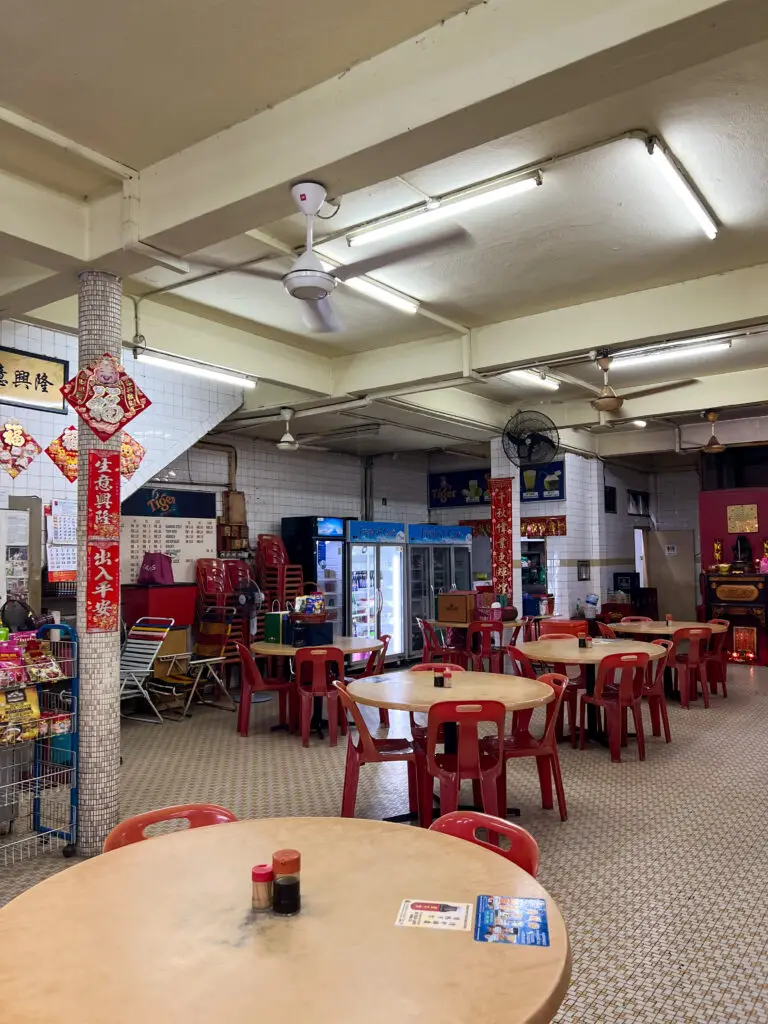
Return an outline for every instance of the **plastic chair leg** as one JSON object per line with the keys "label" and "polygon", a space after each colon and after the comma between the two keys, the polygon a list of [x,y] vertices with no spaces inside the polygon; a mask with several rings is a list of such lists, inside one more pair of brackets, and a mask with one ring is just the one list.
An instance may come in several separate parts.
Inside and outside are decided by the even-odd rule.
{"label": "plastic chair leg", "polygon": [[690,676],[688,666],[680,663],[677,668],[678,684],[681,700],[681,707],[688,708],[690,703]]}
{"label": "plastic chair leg", "polygon": [[458,809],[459,787],[459,783],[457,779],[453,778],[449,779],[441,778],[439,788],[440,811],[441,816],[445,814]]}
{"label": "plastic chair leg", "polygon": [[608,735],[609,747],[612,761],[621,762],[621,724],[620,709],[617,707],[606,708],[605,713],[606,726]]}
{"label": "plastic chair leg", "polygon": [[706,661],[701,661],[699,664],[697,673],[700,681],[703,701],[705,709],[710,707],[709,694],[709,688],[707,678],[707,674],[708,670]]}
{"label": "plastic chair leg", "polygon": [[496,783],[496,779],[488,773],[482,776],[480,783],[483,811],[489,815],[506,817],[506,807],[501,807],[498,803],[498,796]]}
{"label": "plastic chair leg", "polygon": [[550,756],[551,764],[551,769],[554,780],[554,782],[560,816],[562,821],[567,821],[567,809],[563,783],[558,754],[556,752]]}
{"label": "plastic chair leg", "polygon": [[639,701],[632,704],[632,712],[635,728],[637,740],[639,761],[645,760],[645,740],[642,716],[642,709],[641,702]]}
{"label": "plastic chair leg", "polygon": [[416,762],[416,769],[418,793],[418,805],[419,825],[424,828],[429,828],[433,819],[433,792],[434,780],[427,767],[426,756],[422,753],[417,753]]}
{"label": "plastic chair leg", "polygon": [[331,747],[335,747],[338,743],[339,721],[339,702],[337,693],[332,693],[329,691],[327,695],[328,721],[329,742]]}
{"label": "plastic chair leg", "polygon": [[661,734],[661,720],[660,711],[661,701],[658,696],[647,696],[652,728],[652,735],[658,738]]}
{"label": "plastic chair leg", "polygon": [[300,723],[302,743],[304,747],[309,747],[309,736],[312,713],[312,708],[313,700],[311,692],[305,693],[303,690],[300,694]]}
{"label": "plastic chair leg", "polygon": [[354,817],[360,766],[359,759],[351,738],[348,742],[343,789],[341,815],[343,817]]}
{"label": "plastic chair leg", "polygon": [[668,743],[671,741],[671,737],[668,714],[667,706],[665,697],[658,698],[662,721],[664,730],[665,742]]}
{"label": "plastic chair leg", "polygon": [[380,726],[385,728],[389,728],[390,726],[389,710],[384,708],[379,708],[379,718]]}
{"label": "plastic chair leg", "polygon": [[240,736],[248,737],[249,729],[249,722],[251,706],[251,691],[247,684],[242,683],[241,688],[240,701],[238,706],[237,725],[237,730]]}
{"label": "plastic chair leg", "polygon": [[407,761],[407,768],[408,789],[409,803],[409,811],[413,814],[418,812],[419,804],[419,796],[416,766],[414,761]]}
{"label": "plastic chair leg", "polygon": [[539,779],[543,809],[553,809],[552,778],[549,755],[543,756],[536,757],[536,763]]}

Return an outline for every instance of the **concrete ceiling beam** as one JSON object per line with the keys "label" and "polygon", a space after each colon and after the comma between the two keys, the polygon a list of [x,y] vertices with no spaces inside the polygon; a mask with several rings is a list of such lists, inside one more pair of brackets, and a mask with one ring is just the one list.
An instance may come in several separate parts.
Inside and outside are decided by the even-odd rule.
{"label": "concrete ceiling beam", "polygon": [[87,204],[0,170],[0,252],[52,271],[65,271],[79,265],[88,257],[88,209]]}

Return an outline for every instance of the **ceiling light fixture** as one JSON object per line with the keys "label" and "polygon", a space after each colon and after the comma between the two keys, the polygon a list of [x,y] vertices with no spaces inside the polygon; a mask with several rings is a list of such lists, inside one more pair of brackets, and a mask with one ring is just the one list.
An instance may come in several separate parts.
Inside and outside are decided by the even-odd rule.
{"label": "ceiling light fixture", "polygon": [[729,350],[731,346],[731,341],[697,344],[688,343],[681,345],[676,344],[654,349],[636,350],[631,353],[625,354],[617,353],[612,361],[612,368],[614,372],[623,368],[640,366],[683,358],[687,359],[698,356],[705,356]]}
{"label": "ceiling light fixture", "polygon": [[[420,303],[415,299],[387,286],[375,282],[365,277],[359,277],[340,282],[340,284],[367,297],[405,313],[412,315],[416,314],[420,308]],[[328,256],[315,246],[315,252],[322,257],[324,269],[330,272],[338,267],[346,265],[339,261],[330,262]]]}
{"label": "ceiling light fixture", "polygon": [[459,216],[465,212],[491,204],[534,189],[542,184],[542,173],[538,170],[525,175],[508,175],[489,183],[480,183],[431,200],[423,205],[405,212],[384,217],[346,235],[349,247],[366,244]]}
{"label": "ceiling light fixture", "polygon": [[645,428],[647,425],[647,421],[640,419],[636,419],[631,421],[633,425],[639,428]]}
{"label": "ceiling light fixture", "polygon": [[501,375],[511,383],[522,384],[533,387],[537,387],[549,391],[555,391],[559,389],[559,382],[543,373],[533,370],[514,370]]}
{"label": "ceiling light fixture", "polygon": [[186,362],[172,358],[155,355],[139,349],[134,349],[134,357],[138,362],[164,369],[194,376],[205,378],[209,380],[232,385],[246,389],[252,389],[256,387],[256,380],[233,373],[221,371],[212,366],[201,363]]}
{"label": "ceiling light fixture", "polygon": [[708,238],[715,239],[718,232],[717,220],[690,178],[671,152],[665,146],[658,137],[649,137],[646,141],[647,150],[653,161]]}

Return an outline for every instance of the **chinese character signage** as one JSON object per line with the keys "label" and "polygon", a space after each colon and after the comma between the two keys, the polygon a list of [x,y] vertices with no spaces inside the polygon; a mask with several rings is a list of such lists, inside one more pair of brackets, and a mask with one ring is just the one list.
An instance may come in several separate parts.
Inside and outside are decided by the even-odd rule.
{"label": "chinese character signage", "polygon": [[490,505],[490,493],[489,488],[490,468],[481,468],[476,470],[430,474],[428,478],[428,504],[430,508],[441,508]]}
{"label": "chinese character signage", "polygon": [[86,628],[88,632],[115,632],[118,628],[120,590],[119,585],[119,543],[115,542],[87,540],[87,549]]}
{"label": "chinese character signage", "polygon": [[24,429],[17,420],[9,420],[0,424],[0,468],[6,472],[11,478],[16,478],[20,473],[29,468],[30,464],[42,450],[35,440]]}
{"label": "chinese character signage", "polygon": [[512,545],[512,478],[495,478],[490,481],[491,501],[491,537],[492,585],[494,593],[512,595],[513,586]]}
{"label": "chinese character signage", "polygon": [[105,353],[101,358],[82,370],[62,387],[62,392],[67,400],[83,421],[101,440],[106,441],[152,403],[111,355]]}
{"label": "chinese character signage", "polygon": [[120,452],[101,450],[91,450],[88,454],[87,519],[87,536],[89,540],[115,540],[119,538],[120,524]]}
{"label": "chinese character signage", "polygon": [[19,350],[0,347],[0,399],[1,403],[65,414],[66,408],[62,390],[69,373],[69,366],[66,361],[29,353]]}
{"label": "chinese character signage", "polygon": [[561,500],[565,500],[565,464],[563,460],[535,466],[520,467],[520,497],[522,502]]}

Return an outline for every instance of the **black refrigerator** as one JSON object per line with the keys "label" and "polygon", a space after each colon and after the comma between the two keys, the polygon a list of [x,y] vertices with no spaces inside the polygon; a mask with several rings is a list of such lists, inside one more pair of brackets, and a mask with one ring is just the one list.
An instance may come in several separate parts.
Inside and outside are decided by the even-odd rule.
{"label": "black refrigerator", "polygon": [[347,569],[346,519],[333,517],[298,516],[281,518],[281,533],[290,562],[302,566],[305,590],[312,589],[305,584],[317,584],[317,588],[324,593],[328,618],[332,622],[334,637],[343,635],[346,621],[345,584]]}

